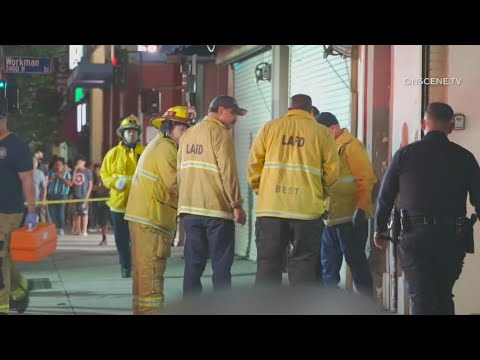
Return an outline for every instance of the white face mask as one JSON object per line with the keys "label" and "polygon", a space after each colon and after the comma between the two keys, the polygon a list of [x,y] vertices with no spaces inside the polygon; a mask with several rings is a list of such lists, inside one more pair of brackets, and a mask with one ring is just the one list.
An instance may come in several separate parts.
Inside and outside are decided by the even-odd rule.
{"label": "white face mask", "polygon": [[138,131],[134,130],[126,130],[124,133],[124,138],[126,143],[131,144],[135,144],[138,140]]}

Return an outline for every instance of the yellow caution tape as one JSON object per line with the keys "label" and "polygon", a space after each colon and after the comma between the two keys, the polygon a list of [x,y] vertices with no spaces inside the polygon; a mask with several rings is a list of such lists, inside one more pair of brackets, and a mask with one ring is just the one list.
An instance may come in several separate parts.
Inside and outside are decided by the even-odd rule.
{"label": "yellow caution tape", "polygon": [[[49,205],[54,204],[71,203],[75,203],[96,202],[103,202],[108,200],[111,198],[90,198],[88,199],[71,199],[61,200],[57,200],[39,201],[34,203],[37,205]],[[26,202],[25,205],[27,204]]]}

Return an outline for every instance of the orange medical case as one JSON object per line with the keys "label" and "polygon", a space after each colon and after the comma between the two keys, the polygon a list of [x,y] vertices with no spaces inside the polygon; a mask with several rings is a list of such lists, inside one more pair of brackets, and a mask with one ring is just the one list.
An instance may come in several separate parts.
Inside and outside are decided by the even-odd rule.
{"label": "orange medical case", "polygon": [[23,227],[11,233],[11,237],[10,250],[13,261],[20,262],[37,262],[46,258],[55,253],[57,245],[57,236],[56,227],[54,224],[40,223],[32,230],[29,230]]}

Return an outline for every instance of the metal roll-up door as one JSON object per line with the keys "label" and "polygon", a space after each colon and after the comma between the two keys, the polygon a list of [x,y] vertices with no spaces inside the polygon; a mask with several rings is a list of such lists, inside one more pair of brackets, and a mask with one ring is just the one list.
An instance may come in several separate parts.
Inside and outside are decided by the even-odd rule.
{"label": "metal roll-up door", "polygon": [[335,115],[339,121],[342,128],[347,128],[351,130],[351,58],[344,59],[337,56],[329,56],[325,60],[323,45],[292,45],[290,51],[289,92],[290,96],[300,93],[306,94],[312,97],[313,105],[317,107],[320,111],[328,111]]}
{"label": "metal roll-up door", "polygon": [[247,215],[247,223],[244,227],[237,225],[235,234],[236,244],[235,253],[241,256],[246,256],[250,259],[256,261],[255,228],[255,223],[256,195],[252,193],[247,181],[247,164],[251,143],[262,126],[271,119],[272,89],[271,82],[265,81],[255,82],[255,70],[258,64],[265,62],[272,63],[272,54],[270,50],[242,61],[233,64],[234,74],[234,95],[240,107],[246,108],[249,112],[246,116],[240,117],[234,128],[234,136],[237,164],[241,188],[241,193],[244,200],[244,209]]}

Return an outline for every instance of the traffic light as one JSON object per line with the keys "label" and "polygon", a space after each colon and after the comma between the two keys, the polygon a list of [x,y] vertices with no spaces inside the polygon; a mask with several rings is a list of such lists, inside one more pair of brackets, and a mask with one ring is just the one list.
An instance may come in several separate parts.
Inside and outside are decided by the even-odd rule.
{"label": "traffic light", "polygon": [[127,84],[127,80],[128,58],[128,54],[127,50],[123,49],[115,49],[115,55],[112,60],[113,70],[113,82],[115,85],[126,86]]}
{"label": "traffic light", "polygon": [[8,101],[6,92],[7,84],[5,80],[0,80],[0,120],[8,115]]}
{"label": "traffic light", "polygon": [[160,94],[158,90],[152,89],[143,89],[141,95],[141,112],[150,115],[154,115],[159,114],[160,110]]}
{"label": "traffic light", "polygon": [[7,83],[5,80],[0,80],[0,97],[6,97],[6,93]]}
{"label": "traffic light", "polygon": [[0,80],[0,100],[2,101],[1,108],[0,112],[4,115],[8,113],[16,113],[19,109],[19,90],[15,83],[11,84],[8,84],[6,80]]}
{"label": "traffic light", "polygon": [[10,84],[6,90],[6,96],[8,100],[8,112],[13,114],[19,111],[20,104],[19,99],[19,88],[15,85]]}
{"label": "traffic light", "polygon": [[0,97],[0,119],[2,119],[7,116],[8,112],[8,105],[7,98],[5,97]]}

